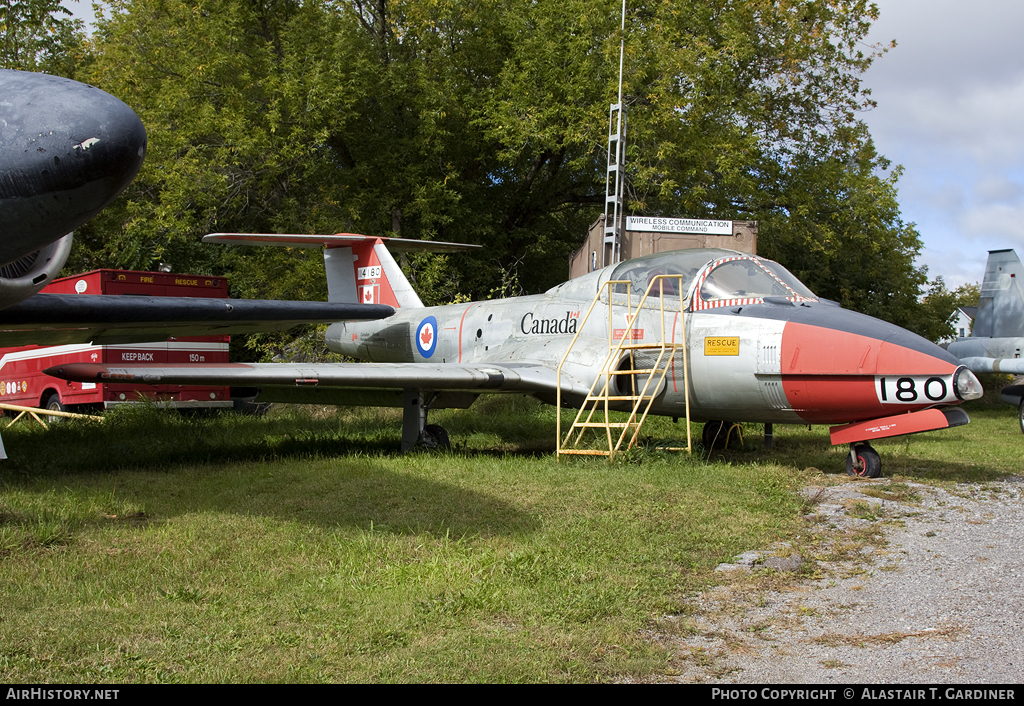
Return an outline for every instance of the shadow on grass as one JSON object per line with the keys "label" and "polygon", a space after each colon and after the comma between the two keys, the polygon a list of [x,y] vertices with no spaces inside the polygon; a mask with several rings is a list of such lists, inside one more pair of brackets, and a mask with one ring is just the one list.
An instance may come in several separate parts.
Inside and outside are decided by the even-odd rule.
{"label": "shadow on grass", "polygon": [[[0,466],[0,478],[37,478],[111,472],[132,469],[157,471],[200,464],[261,463],[294,460],[367,458],[400,459],[401,410],[303,407],[282,407],[264,418],[232,414],[207,417],[186,417],[153,408],[138,406],[113,409],[102,424],[82,421],[51,425],[49,430],[25,424],[3,432],[10,459]],[[1001,407],[970,410],[978,422],[964,427],[874,443],[883,457],[883,474],[965,482],[994,480],[1016,471],[1016,465],[973,453],[997,437],[1008,447],[1020,441],[1014,416]],[[531,398],[499,395],[481,398],[470,410],[441,410],[431,415],[431,421],[447,427],[457,456],[464,459],[512,456],[539,459],[554,453],[556,410]],[[709,462],[782,464],[801,470],[811,467],[830,475],[845,475],[845,447],[831,447],[825,428],[776,424],[773,448],[763,448],[763,424],[747,424],[742,449],[708,452],[695,443],[694,453]],[[652,419],[645,428],[646,439],[671,436],[685,440],[685,428],[663,419]],[[700,424],[694,424],[694,438],[699,440]]]}
{"label": "shadow on grass", "polygon": [[[0,487],[49,490],[57,486],[71,491],[116,486],[120,494],[129,494],[150,516],[161,517],[206,510],[275,517],[326,527],[350,526],[396,533],[436,533],[453,536],[526,533],[535,530],[538,521],[515,506],[485,492],[425,477],[415,469],[423,461],[400,453],[389,419],[368,418],[347,419],[301,410],[270,418],[232,416],[186,418],[163,410],[129,409],[109,416],[103,424],[79,421],[44,429],[30,426],[4,432],[10,460],[0,466]],[[438,464],[471,466],[472,460],[454,454],[437,454]]]}
{"label": "shadow on grass", "polygon": [[369,419],[350,428],[334,417],[313,415],[307,410],[293,410],[276,417],[259,417],[231,414],[197,417],[181,416],[173,412],[143,407],[132,408],[124,407],[107,414],[102,423],[75,420],[52,424],[48,430],[26,424],[3,432],[9,459],[4,466],[5,471],[23,473],[34,477],[135,469],[158,470],[188,464],[250,462],[360,455],[384,455],[399,452],[399,437],[389,438],[387,426]]}
{"label": "shadow on grass", "polygon": [[200,510],[269,517],[330,529],[348,527],[394,534],[461,537],[470,536],[520,535],[535,531],[540,523],[531,513],[486,491],[389,467],[387,459],[364,458],[340,463],[322,461],[269,464],[262,470],[232,465],[204,469],[202,473],[184,468],[180,473],[163,474],[146,484],[146,507],[158,515],[170,516]]}
{"label": "shadow on grass", "polygon": [[480,397],[468,410],[444,410],[431,414],[431,421],[445,427],[456,445],[477,436],[488,437],[502,446],[505,451],[533,454],[539,452],[555,453],[556,409],[533,398],[517,395],[492,395]]}
{"label": "shadow on grass", "polygon": [[[361,463],[357,468],[317,469],[306,463],[292,470],[275,464],[263,473],[234,465],[194,469],[184,468],[159,473],[137,472],[99,477],[83,474],[74,478],[25,480],[13,483],[0,481],[0,506],[11,506],[11,511],[0,513],[0,524],[21,535],[21,539],[8,537],[3,543],[28,547],[67,543],[75,534],[89,527],[129,524],[139,529],[183,515],[212,513],[271,519],[334,531],[347,528],[396,535],[447,537],[455,540],[464,537],[524,536],[538,530],[541,521],[528,511],[489,493],[390,470],[377,463]],[[57,538],[39,541],[43,530]],[[21,501],[27,507],[14,507]]]}
{"label": "shadow on grass", "polygon": [[[185,464],[275,461],[279,460],[360,456],[401,457],[401,411],[392,409],[359,409],[294,406],[279,408],[274,415],[259,417],[230,413],[208,416],[185,416],[149,407],[121,407],[105,414],[103,423],[76,420],[51,424],[49,431],[23,422],[3,433],[9,457],[4,469],[34,476],[131,469],[156,470]],[[541,457],[555,452],[555,411],[529,399],[504,396],[480,401],[470,410],[443,410],[432,413],[430,422],[444,426],[450,432],[453,450],[471,456],[506,456]]]}

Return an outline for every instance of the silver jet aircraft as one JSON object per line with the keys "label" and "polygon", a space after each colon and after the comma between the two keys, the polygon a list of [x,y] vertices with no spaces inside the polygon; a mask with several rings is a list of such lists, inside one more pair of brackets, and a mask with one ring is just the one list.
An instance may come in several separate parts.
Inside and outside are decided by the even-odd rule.
{"label": "silver jet aircraft", "polygon": [[[621,399],[654,376],[627,350],[607,368],[626,375],[607,374],[604,361],[623,339],[636,347],[660,338],[677,343],[653,387],[650,413],[680,418],[688,415],[716,433],[723,421],[830,425],[833,444],[850,444],[847,467],[851,474],[878,476],[881,462],[870,440],[966,424],[969,417],[955,405],[983,394],[977,378],[946,351],[909,331],[818,298],[781,265],[766,259],[727,250],[707,249],[682,250],[642,257],[596,271],[536,295],[425,308],[388,250],[454,251],[458,245],[344,234],[327,236],[216,234],[204,238],[209,242],[324,248],[330,301],[390,304],[397,312],[382,321],[336,323],[329,328],[325,341],[330,349],[369,362],[353,364],[237,364],[180,368],[155,365],[67,365],[47,372],[75,381],[130,380],[156,384],[213,383],[251,388],[259,400],[404,407],[403,450],[428,437],[447,439],[443,430],[427,423],[428,409],[469,406],[481,393],[526,393],[548,403],[578,406],[607,381],[610,407],[623,406]],[[607,314],[587,315],[594,299]],[[640,299],[655,288],[655,298],[639,309]]]}

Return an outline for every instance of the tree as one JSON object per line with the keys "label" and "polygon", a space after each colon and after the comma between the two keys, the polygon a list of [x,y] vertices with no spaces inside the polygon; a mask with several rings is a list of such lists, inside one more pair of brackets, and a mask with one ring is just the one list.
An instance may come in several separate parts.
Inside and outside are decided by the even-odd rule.
{"label": "tree", "polygon": [[919,298],[927,279],[926,270],[913,264],[922,247],[916,228],[901,219],[895,189],[898,171],[884,179],[877,174],[879,160],[869,139],[865,139],[859,152],[842,159],[835,157],[796,160],[783,176],[769,208],[761,215],[761,229],[768,234],[761,252],[783,263],[815,292],[844,306],[922,333],[931,325],[921,322]]}
{"label": "tree", "polygon": [[[508,132],[499,121],[516,122],[519,114],[505,116],[507,92],[519,88],[520,73],[509,64],[510,47],[532,30],[520,3],[395,2],[330,4],[217,0],[205,3],[114,0],[96,35],[100,53],[93,80],[136,107],[150,131],[150,155],[125,207],[95,228],[81,260],[114,259],[123,266],[144,267],[167,260],[202,268],[222,265],[231,257],[204,255],[195,245],[197,236],[211,230],[355,231],[487,243],[490,252],[447,281],[464,279],[470,292],[487,292],[500,281],[502,267],[534,255],[544,267],[530,267],[535,283],[553,284],[562,273],[552,272],[545,242],[555,240],[560,265],[594,213],[579,213],[578,202],[593,204],[601,199],[595,171],[580,188],[580,158],[561,145],[563,128],[556,125],[535,148],[508,148],[500,140]],[[578,116],[572,134],[573,146],[593,173],[596,151]],[[231,263],[241,268],[254,259],[266,266],[280,257],[274,252]],[[267,277],[251,277],[265,295]],[[561,57],[559,71],[571,69]]]}
{"label": "tree", "polygon": [[[110,0],[96,35],[98,58],[92,73],[95,82],[135,107],[150,131],[150,155],[123,208],[111,210],[86,236],[80,260],[143,267],[168,260],[173,267],[232,272],[238,290],[252,296],[322,297],[318,253],[251,252],[245,255],[197,246],[198,237],[208,231],[354,232],[487,244],[485,253],[455,258],[412,258],[405,263],[431,303],[459,294],[480,297],[500,287],[502,279],[515,274],[526,291],[535,292],[565,279],[567,259],[603,208],[608,104],[616,94],[619,39],[619,0]],[[629,9],[625,87],[629,112],[629,209],[635,213],[761,220],[761,251],[790,267],[820,294],[898,323],[913,323],[926,276],[913,262],[921,246],[916,230],[900,218],[895,189],[898,170],[890,171],[855,112],[872,104],[858,77],[883,49],[860,49],[877,9],[863,0],[646,0]]]}
{"label": "tree", "polygon": [[[316,92],[316,55],[305,61],[305,47],[331,28],[311,23],[298,2],[178,2],[133,3],[116,0],[106,7],[110,18],[97,23],[98,58],[90,78],[134,107],[148,128],[149,148],[145,167],[117,208],[108,209],[85,234],[77,265],[101,262],[145,270],[163,262],[175,269],[218,273],[240,269],[234,282],[239,294],[315,298],[324,293],[323,280],[303,269],[318,262],[301,251],[286,263],[272,253],[254,251],[252,266],[229,251],[200,245],[199,235],[225,229],[262,232],[325,229],[321,199],[330,202],[317,178],[323,150],[322,113],[344,108],[332,102],[333,91]],[[296,52],[286,52],[285,46],[303,33],[311,38]]]}
{"label": "tree", "polygon": [[636,13],[645,40],[631,45],[651,58],[630,62],[641,69],[632,75],[631,159],[639,165],[634,178],[632,207],[652,214],[759,220],[759,252],[783,263],[817,293],[856,310],[912,328],[917,325],[919,295],[927,279],[925,270],[913,264],[922,246],[916,228],[902,221],[896,196],[898,173],[877,151],[857,113],[874,105],[858,77],[885,48],[860,49],[878,8],[861,0],[830,2],[722,2],[646,5]]}
{"label": "tree", "polygon": [[980,299],[980,284],[976,282],[964,284],[952,291],[947,289],[944,279],[940,276],[930,283],[928,291],[922,300],[923,315],[920,320],[927,322],[927,329],[920,333],[933,341],[949,340],[958,334],[954,329],[955,314],[960,307],[977,307]]}
{"label": "tree", "polygon": [[10,0],[0,5],[0,68],[36,71],[72,77],[85,56],[85,35],[82,21],[72,18],[71,12],[61,4],[60,0]]}

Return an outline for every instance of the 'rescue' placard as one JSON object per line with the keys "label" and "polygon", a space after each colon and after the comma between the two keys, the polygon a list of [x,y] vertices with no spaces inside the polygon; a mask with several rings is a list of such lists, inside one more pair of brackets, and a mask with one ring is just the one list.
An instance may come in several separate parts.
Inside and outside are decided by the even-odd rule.
{"label": "'rescue' placard", "polygon": [[705,337],[704,342],[704,352],[705,356],[739,356],[739,336],[732,337]]}

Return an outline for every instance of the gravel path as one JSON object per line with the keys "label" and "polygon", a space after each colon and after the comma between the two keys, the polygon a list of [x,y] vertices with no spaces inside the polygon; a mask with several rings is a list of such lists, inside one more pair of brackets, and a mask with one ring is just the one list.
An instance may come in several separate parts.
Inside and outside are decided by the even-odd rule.
{"label": "gravel path", "polygon": [[[822,493],[810,528],[820,547],[853,546],[860,559],[817,563],[823,577],[773,589],[748,578],[739,578],[694,599],[694,614],[678,619],[666,618],[666,627],[651,637],[675,648],[679,655],[680,682],[747,683],[1019,683],[1024,680],[1024,563],[1024,477],[995,483],[956,486],[948,491],[917,484],[890,484],[887,480],[853,482],[825,489],[808,489],[808,494]],[[864,536],[881,526],[885,541],[864,544]]]}

